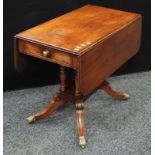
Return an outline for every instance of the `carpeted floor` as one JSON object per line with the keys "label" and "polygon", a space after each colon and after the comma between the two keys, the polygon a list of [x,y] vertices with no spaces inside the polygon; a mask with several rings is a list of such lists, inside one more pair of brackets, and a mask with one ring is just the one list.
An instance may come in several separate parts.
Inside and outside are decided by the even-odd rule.
{"label": "carpeted floor", "polygon": [[151,109],[150,100],[150,72],[144,72],[142,73],[132,74],[110,78],[111,85],[118,90],[120,90],[130,94],[131,99],[126,101],[116,101],[100,90],[96,91],[85,103],[85,119],[86,137],[88,144],[86,148],[84,149],[79,148],[76,135],[74,106],[72,104],[63,109],[59,109],[48,118],[42,121],[37,122],[31,125],[27,124],[25,120],[26,117],[39,111],[51,98],[51,94],[58,89],[58,85],[54,86],[48,86],[37,88],[14,91],[4,93],[4,155],[77,155],[147,155],[151,155],[150,136],[150,107]]}

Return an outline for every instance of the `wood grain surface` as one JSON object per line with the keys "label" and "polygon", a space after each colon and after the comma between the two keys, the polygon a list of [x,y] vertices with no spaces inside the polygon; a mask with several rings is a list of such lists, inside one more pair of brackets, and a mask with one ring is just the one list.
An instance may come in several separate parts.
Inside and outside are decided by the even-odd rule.
{"label": "wood grain surface", "polygon": [[61,50],[79,55],[86,51],[95,44],[96,44],[103,39],[112,33],[113,33],[122,27],[136,19],[138,14],[125,12],[123,11],[115,10],[98,6],[91,5],[87,5],[83,7],[66,14],[44,23],[16,35],[16,37],[23,38],[24,38],[30,41],[33,41],[56,48]]}
{"label": "wood grain surface", "polygon": [[137,53],[140,46],[141,30],[141,18],[142,17],[138,16],[137,20],[136,20],[124,28],[112,35],[106,39],[105,39],[103,43],[98,45],[88,52],[87,52],[81,56],[80,69],[80,85],[81,91],[83,95],[87,95],[90,93],[98,86],[109,76],[113,73],[128,60],[134,55]]}

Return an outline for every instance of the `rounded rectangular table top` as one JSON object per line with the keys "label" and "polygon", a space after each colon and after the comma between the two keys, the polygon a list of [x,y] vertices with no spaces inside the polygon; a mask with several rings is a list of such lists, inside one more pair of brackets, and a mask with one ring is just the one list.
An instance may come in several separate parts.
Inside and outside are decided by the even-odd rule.
{"label": "rounded rectangular table top", "polygon": [[81,55],[96,44],[118,31],[125,27],[141,16],[138,14],[121,11],[92,5],[87,5],[83,7],[70,12],[66,14],[56,18],[34,27],[16,35],[15,37],[20,38],[22,38],[28,40],[32,42],[36,42],[64,51],[75,54],[76,55]]}

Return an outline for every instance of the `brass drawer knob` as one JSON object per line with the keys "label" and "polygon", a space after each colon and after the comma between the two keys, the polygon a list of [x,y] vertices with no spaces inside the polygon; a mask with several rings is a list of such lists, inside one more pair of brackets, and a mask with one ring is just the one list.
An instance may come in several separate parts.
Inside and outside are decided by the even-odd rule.
{"label": "brass drawer knob", "polygon": [[42,52],[42,55],[45,57],[50,57],[51,55],[49,51],[46,50]]}

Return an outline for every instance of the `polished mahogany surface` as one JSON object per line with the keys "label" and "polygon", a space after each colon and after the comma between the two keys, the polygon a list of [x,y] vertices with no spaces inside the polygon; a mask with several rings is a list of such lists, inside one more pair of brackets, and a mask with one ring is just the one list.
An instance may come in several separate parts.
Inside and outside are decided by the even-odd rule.
{"label": "polished mahogany surface", "polygon": [[80,55],[84,53],[98,43],[103,41],[105,38],[109,37],[113,34],[127,26],[131,23],[136,20],[140,17],[140,15],[133,13],[126,12],[97,6],[91,5],[87,5],[83,7],[78,9],[56,18],[39,25],[23,32],[16,35],[17,38],[20,38],[28,40],[32,42],[36,42],[41,44],[46,45],[59,50],[71,53],[78,55]]}

